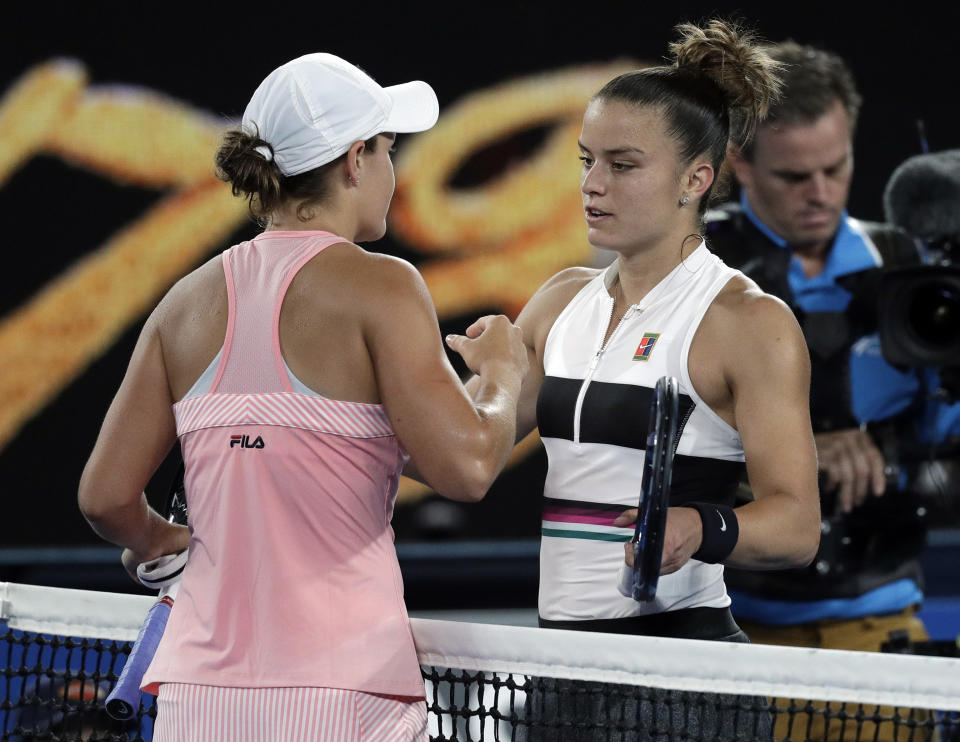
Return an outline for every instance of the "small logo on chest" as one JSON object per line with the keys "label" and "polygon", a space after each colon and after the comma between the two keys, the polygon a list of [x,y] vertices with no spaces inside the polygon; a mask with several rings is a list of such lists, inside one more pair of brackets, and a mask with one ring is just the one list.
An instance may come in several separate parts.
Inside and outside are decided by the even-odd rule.
{"label": "small logo on chest", "polygon": [[258,436],[251,442],[248,435],[231,435],[230,444],[230,448],[233,448],[238,445],[242,448],[251,449],[261,449],[265,448],[265,444],[262,438]]}
{"label": "small logo on chest", "polygon": [[661,333],[645,333],[633,357],[633,361],[646,361],[648,360]]}

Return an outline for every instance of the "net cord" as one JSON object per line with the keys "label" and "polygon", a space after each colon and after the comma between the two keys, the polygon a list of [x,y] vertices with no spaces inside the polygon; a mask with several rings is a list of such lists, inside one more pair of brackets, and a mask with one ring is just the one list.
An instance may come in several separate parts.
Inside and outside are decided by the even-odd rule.
{"label": "net cord", "polygon": [[506,673],[642,685],[681,690],[871,704],[945,710],[960,710],[960,663],[958,659],[646,637],[412,619],[413,631],[421,664],[477,671],[494,669]]}
{"label": "net cord", "polygon": [[[691,691],[768,696],[960,711],[960,659],[616,635],[413,618],[411,624],[421,665],[454,669],[640,685]],[[13,629],[70,636],[91,636],[132,642],[154,597],[0,583],[0,617]]]}

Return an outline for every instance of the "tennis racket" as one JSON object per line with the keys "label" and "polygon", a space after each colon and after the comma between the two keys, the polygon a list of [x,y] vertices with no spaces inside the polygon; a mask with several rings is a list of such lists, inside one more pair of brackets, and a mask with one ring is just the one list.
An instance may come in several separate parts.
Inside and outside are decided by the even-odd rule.
{"label": "tennis racket", "polygon": [[[179,585],[179,580],[186,563],[186,551],[180,554],[166,556],[141,565],[138,569],[138,576],[142,583],[150,587],[161,588],[157,601],[148,612],[126,662],[114,688],[107,698],[105,706],[107,713],[116,720],[125,721],[135,716],[140,706],[140,686],[144,675],[154,655],[165,628]],[[168,497],[166,511],[169,521],[181,525],[187,525],[187,506],[183,478],[184,470],[182,464]]]}
{"label": "tennis racket", "polygon": [[664,376],[658,380],[651,403],[643,473],[636,525],[632,543],[634,547],[634,567],[623,566],[620,591],[638,601],[650,601],[655,597],[661,565],[667,515],[671,490],[672,468],[678,424],[679,389],[676,377]]}

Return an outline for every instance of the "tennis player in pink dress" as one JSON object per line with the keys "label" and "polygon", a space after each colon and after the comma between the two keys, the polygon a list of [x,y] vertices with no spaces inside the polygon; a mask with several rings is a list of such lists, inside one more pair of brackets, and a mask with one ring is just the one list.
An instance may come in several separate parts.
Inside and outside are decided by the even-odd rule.
{"label": "tennis player in pink dress", "polygon": [[[78,496],[82,510],[98,534],[123,547],[126,567],[189,548],[187,567],[164,636],[144,680],[144,689],[159,693],[155,740],[322,740],[337,742],[426,740],[424,691],[406,610],[390,523],[400,472],[409,458],[435,490],[454,499],[480,500],[508,457],[515,437],[516,404],[528,360],[519,331],[504,317],[487,317],[477,338],[457,337],[451,342],[480,381],[470,397],[446,359],[430,297],[419,274],[405,261],[368,252],[354,243],[380,239],[395,183],[391,155],[396,133],[422,131],[435,124],[439,107],[433,90],[423,81],[383,88],[354,66],[330,54],[310,54],[285,64],[266,77],[247,106],[241,128],[227,133],[217,156],[218,172],[248,203],[266,231],[216,257],[177,283],[150,315],[83,475]],[[148,506],[142,488],[178,438],[183,452],[190,528],[170,524]]]}

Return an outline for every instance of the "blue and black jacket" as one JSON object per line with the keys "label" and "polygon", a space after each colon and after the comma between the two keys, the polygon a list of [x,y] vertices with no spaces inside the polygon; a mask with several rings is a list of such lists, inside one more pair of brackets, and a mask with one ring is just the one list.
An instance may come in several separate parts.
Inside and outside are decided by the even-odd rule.
{"label": "blue and black jacket", "polygon": [[[945,406],[929,403],[929,392],[936,384],[935,371],[924,369],[896,369],[882,357],[877,333],[880,269],[920,263],[917,247],[903,232],[888,225],[857,220],[844,214],[820,275],[808,278],[784,239],[755,217],[745,199],[707,214],[707,241],[711,250],[754,280],[763,290],[782,299],[793,309],[807,341],[811,359],[811,415],[815,433],[867,426],[889,463],[905,462],[907,450],[960,432],[960,405]],[[908,492],[887,492],[889,496],[872,499],[848,516],[836,515],[832,493],[821,492],[824,530],[820,551],[810,568],[769,572],[751,572],[727,569],[726,577],[738,617],[770,624],[793,624],[824,618],[849,618],[897,611],[922,600],[922,578],[917,558],[925,543],[925,511]],[[892,477],[893,490],[907,486],[906,471]]]}

